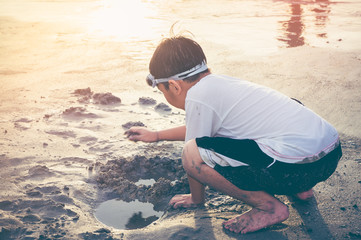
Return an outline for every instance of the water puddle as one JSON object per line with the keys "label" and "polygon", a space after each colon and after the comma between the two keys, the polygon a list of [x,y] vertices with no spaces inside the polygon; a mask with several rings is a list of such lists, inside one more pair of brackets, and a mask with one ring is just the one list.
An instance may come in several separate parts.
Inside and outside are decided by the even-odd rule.
{"label": "water puddle", "polygon": [[135,185],[138,186],[142,185],[149,186],[153,185],[156,181],[154,180],[156,179],[140,179],[139,181],[135,182]]}
{"label": "water puddle", "polygon": [[97,209],[95,213],[96,218],[101,222],[108,226],[113,227],[117,229],[127,229],[125,230],[142,228],[147,226],[162,216],[163,212],[159,211],[155,211],[153,208],[153,204],[149,203],[144,203],[137,200],[130,202],[126,202],[121,200],[113,199],[108,201],[103,202]]}

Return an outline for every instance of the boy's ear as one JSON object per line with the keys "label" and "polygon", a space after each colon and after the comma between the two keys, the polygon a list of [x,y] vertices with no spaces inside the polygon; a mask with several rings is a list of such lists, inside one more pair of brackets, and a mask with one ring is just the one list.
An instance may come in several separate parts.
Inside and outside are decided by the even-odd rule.
{"label": "boy's ear", "polygon": [[171,91],[176,94],[179,95],[181,93],[182,89],[182,87],[180,83],[182,81],[176,81],[171,79],[171,80],[168,81],[169,85],[169,87],[170,91]]}

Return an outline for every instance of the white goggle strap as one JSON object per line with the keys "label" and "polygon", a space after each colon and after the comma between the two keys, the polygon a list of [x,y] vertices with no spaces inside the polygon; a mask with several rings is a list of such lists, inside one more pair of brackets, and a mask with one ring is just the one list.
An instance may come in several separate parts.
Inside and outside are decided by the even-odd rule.
{"label": "white goggle strap", "polygon": [[153,75],[149,74],[148,77],[152,82],[152,86],[153,88],[158,85],[156,84],[167,82],[172,79],[175,80],[182,80],[189,77],[193,76],[208,69],[208,68],[205,62],[202,62],[202,63],[188,70],[178,74],[174,75],[170,77],[166,78],[155,79]]}

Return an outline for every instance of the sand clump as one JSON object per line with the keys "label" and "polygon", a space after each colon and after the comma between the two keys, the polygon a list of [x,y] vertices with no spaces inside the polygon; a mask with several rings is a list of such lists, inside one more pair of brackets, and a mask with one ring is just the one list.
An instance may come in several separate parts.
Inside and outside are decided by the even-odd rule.
{"label": "sand clump", "polygon": [[121,99],[115,96],[108,92],[109,93],[97,93],[92,96],[93,102],[96,104],[108,105],[111,104],[117,104],[121,103]]}
{"label": "sand clump", "polygon": [[158,102],[156,100],[150,97],[140,97],[138,100],[139,104],[144,105],[154,105]]}
{"label": "sand clump", "polygon": [[168,105],[163,103],[160,103],[155,106],[155,110],[169,112],[172,110]]}
{"label": "sand clump", "polygon": [[155,105],[154,108],[155,110],[159,111],[170,112],[172,110],[170,106],[164,103],[158,103],[157,105],[157,101],[154,99],[150,97],[140,97],[138,101],[139,104],[144,106]]}
{"label": "sand clump", "polygon": [[93,93],[93,91],[88,87],[89,88],[81,89],[76,89],[73,93],[74,95],[78,97],[78,102],[83,103],[90,103],[92,100],[92,103],[96,104],[107,105],[118,104],[122,103],[120,98],[115,96],[111,93],[107,92],[108,93]]}
{"label": "sand clump", "polygon": [[121,126],[125,129],[130,129],[130,128],[135,126],[138,127],[146,127],[146,126],[143,122],[139,121],[130,121],[126,123]]}

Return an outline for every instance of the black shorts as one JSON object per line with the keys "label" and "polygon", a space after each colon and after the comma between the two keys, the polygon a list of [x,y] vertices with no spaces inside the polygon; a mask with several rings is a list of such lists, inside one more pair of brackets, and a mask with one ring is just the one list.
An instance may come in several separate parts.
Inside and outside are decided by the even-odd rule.
{"label": "black shorts", "polygon": [[342,155],[341,144],[332,151],[320,159],[312,163],[294,164],[277,161],[274,164],[274,159],[263,153],[256,142],[252,140],[238,140],[218,137],[214,138],[208,137],[196,138],[197,147],[210,150],[249,165],[236,167],[215,165],[214,169],[232,183],[242,190],[255,191],[264,191],[272,194],[287,195],[291,195],[309,190],[314,187],[317,183],[324,181],[330,177],[337,167],[338,162]]}

